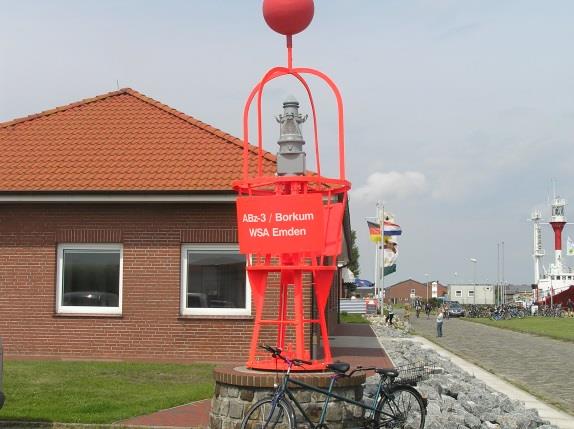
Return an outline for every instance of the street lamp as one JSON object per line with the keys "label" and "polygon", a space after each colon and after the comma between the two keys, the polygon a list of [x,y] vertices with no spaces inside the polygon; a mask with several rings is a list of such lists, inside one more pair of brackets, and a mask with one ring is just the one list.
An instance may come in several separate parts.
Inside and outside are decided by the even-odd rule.
{"label": "street lamp", "polygon": [[473,305],[477,304],[476,303],[476,267],[478,260],[475,258],[471,258],[469,259],[473,264]]}
{"label": "street lamp", "polygon": [[426,273],[424,275],[426,279],[426,301],[428,304],[428,297],[429,281],[429,275],[430,274]]}

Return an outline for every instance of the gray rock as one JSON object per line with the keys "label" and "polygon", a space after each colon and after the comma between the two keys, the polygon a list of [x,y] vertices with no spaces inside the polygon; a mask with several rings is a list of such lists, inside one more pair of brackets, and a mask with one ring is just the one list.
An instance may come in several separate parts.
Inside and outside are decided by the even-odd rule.
{"label": "gray rock", "polygon": [[500,426],[501,429],[530,429],[530,421],[529,417],[519,412],[513,412],[504,414],[498,417],[497,422]]}
{"label": "gray rock", "polygon": [[[434,371],[430,379],[420,382],[417,388],[428,401],[425,429],[429,429],[465,427],[475,429],[530,429],[539,428],[548,429],[553,427],[541,419],[536,410],[528,409],[518,401],[512,401],[505,395],[498,393],[471,375],[463,371],[446,358],[409,340],[408,335],[393,328],[384,326],[384,320],[379,316],[371,317],[373,330],[384,344],[386,350],[398,366],[421,361],[432,362],[439,370]],[[377,377],[369,377],[364,388],[364,398],[372,397],[376,390]]]}
{"label": "gray rock", "polygon": [[441,413],[440,405],[435,401],[429,403],[427,407],[427,416],[430,417],[434,417],[439,416],[443,413]]}
{"label": "gray rock", "polygon": [[468,427],[472,429],[480,429],[482,424],[481,419],[470,413],[465,413],[464,416],[464,424]]}
{"label": "gray rock", "polygon": [[369,397],[373,397],[374,396],[376,392],[378,387],[378,382],[377,384],[373,383],[366,383],[364,387],[364,395]]}

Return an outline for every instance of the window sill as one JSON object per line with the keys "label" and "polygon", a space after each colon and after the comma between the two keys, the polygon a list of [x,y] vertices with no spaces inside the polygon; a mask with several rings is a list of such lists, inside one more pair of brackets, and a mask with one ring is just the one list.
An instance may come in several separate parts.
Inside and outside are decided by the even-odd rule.
{"label": "window sill", "polygon": [[53,317],[60,317],[65,318],[69,317],[74,318],[123,318],[123,314],[105,313],[54,313]]}
{"label": "window sill", "polygon": [[181,320],[207,319],[210,320],[254,320],[256,316],[250,315],[179,315],[178,319]]}

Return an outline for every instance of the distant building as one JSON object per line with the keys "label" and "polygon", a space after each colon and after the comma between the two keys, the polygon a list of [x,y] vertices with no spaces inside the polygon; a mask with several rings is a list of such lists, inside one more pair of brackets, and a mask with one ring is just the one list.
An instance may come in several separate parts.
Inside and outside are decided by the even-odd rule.
{"label": "distant building", "polygon": [[391,285],[385,288],[385,302],[400,303],[405,303],[410,302],[418,298],[423,301],[429,300],[434,297],[437,298],[447,294],[447,287],[441,284],[437,281],[431,281],[424,283],[422,283],[412,279],[410,279]]}
{"label": "distant building", "polygon": [[495,285],[489,284],[450,284],[448,287],[448,296],[450,301],[457,301],[462,304],[492,305],[495,304]]}

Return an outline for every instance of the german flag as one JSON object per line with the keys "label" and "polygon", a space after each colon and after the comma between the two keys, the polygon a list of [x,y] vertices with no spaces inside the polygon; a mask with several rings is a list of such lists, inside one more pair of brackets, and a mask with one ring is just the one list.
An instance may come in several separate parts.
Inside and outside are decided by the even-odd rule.
{"label": "german flag", "polygon": [[381,231],[380,224],[374,222],[368,221],[367,222],[371,241],[376,242],[380,242],[381,240]]}

